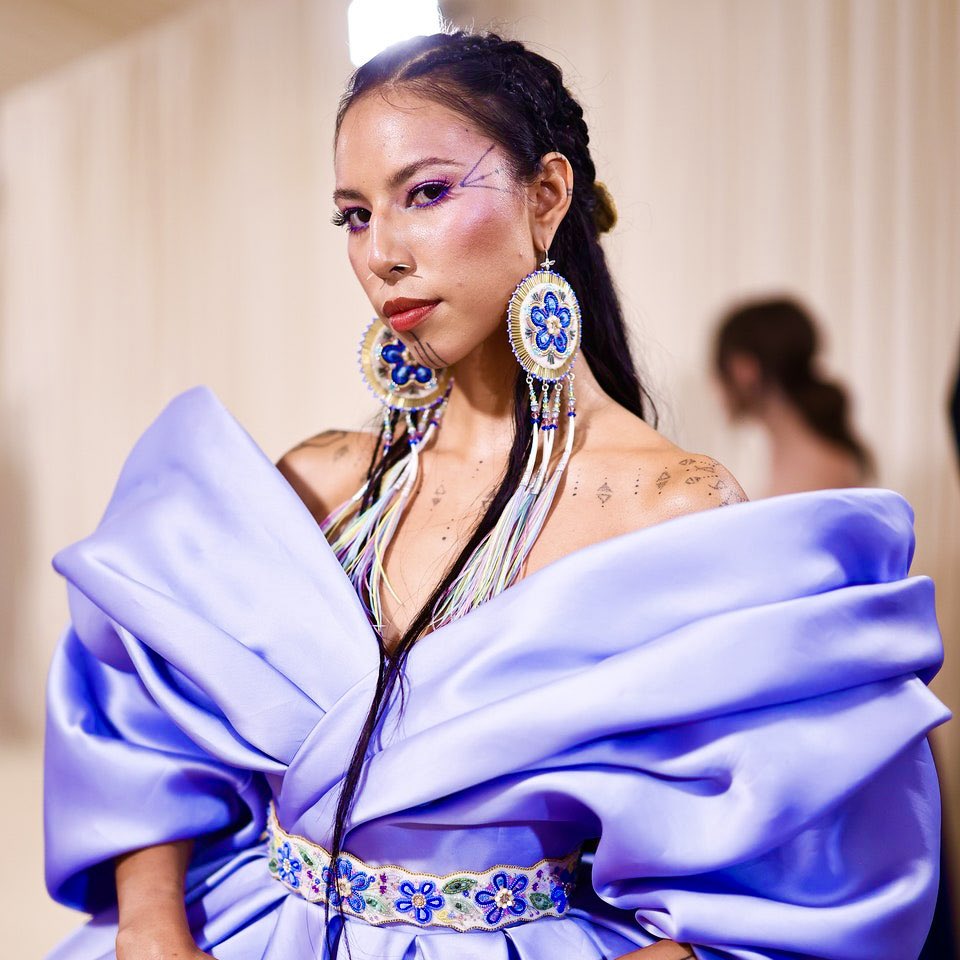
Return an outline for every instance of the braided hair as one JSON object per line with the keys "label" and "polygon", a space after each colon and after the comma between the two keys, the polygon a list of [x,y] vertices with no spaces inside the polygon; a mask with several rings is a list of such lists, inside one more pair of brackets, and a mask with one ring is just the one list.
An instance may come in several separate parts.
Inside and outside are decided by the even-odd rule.
{"label": "braided hair", "polygon": [[[340,102],[336,122],[335,141],[347,111],[360,98],[387,88],[401,88],[440,104],[469,119],[501,147],[518,182],[530,182],[541,171],[541,157],[556,150],[564,155],[573,167],[574,181],[572,201],[551,243],[550,254],[577,293],[584,313],[581,349],[601,388],[616,402],[643,419],[649,409],[654,426],[657,417],[631,358],[621,306],[598,236],[616,223],[616,212],[607,189],[597,179],[582,108],[565,87],[560,67],[517,42],[492,33],[453,32],[412,38],[386,49],[355,71]],[[374,736],[398,680],[403,709],[403,665],[412,646],[429,627],[432,611],[480,542],[493,527],[519,483],[531,435],[525,384],[518,371],[515,388],[514,438],[505,473],[491,502],[460,552],[389,654],[378,635],[379,667],[375,693],[340,790],[330,848],[332,863],[342,851],[348,817]],[[376,497],[382,475],[403,452],[401,444],[394,444],[386,456],[370,461],[366,506]],[[340,931],[344,930],[342,905],[336,897]],[[332,956],[336,958],[340,937],[333,944]],[[329,922],[329,897],[325,913]]]}

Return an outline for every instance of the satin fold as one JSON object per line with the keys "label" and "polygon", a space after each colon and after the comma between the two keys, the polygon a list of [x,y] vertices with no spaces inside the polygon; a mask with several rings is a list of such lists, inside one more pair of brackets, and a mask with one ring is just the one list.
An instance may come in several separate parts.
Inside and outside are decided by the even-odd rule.
{"label": "satin fold", "polygon": [[[611,959],[665,937],[692,943],[700,960],[910,960],[918,955],[931,920],[938,882],[940,791],[925,734],[951,715],[926,686],[943,662],[931,580],[908,575],[914,546],[911,507],[894,492],[863,489],[799,494],[693,514],[574,551],[419,642],[409,655],[406,710],[388,709],[350,822],[345,847],[362,859],[438,874],[561,856],[586,838],[601,837],[592,866],[565,916],[470,934],[404,924],[378,927],[346,919],[352,956],[384,960]],[[52,960],[112,957],[117,922],[111,859],[124,851],[188,836],[197,840],[187,879],[188,916],[199,946],[222,960],[312,960],[324,957],[323,908],[291,894],[270,876],[263,833],[268,799],[274,799],[283,829],[329,846],[336,796],[377,679],[377,647],[360,602],[309,512],[277,469],[208,388],[196,387],[171,401],[130,452],[98,529],[53,557],[67,583],[71,620],[57,646],[48,677],[45,771],[45,867],[51,897],[95,916],[49,955]]]}

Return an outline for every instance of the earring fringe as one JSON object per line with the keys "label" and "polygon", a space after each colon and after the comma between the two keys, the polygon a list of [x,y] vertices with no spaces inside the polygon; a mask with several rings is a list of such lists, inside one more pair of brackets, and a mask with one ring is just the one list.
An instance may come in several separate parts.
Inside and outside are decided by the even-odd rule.
{"label": "earring fringe", "polygon": [[[547,250],[542,265],[519,282],[507,308],[507,326],[511,347],[526,375],[532,429],[521,480],[493,526],[470,555],[459,574],[431,611],[433,629],[455,620],[508,588],[518,579],[549,514],[573,450],[576,409],[573,367],[580,341],[580,306],[570,284],[553,269]],[[358,593],[376,630],[383,632],[383,590],[399,600],[384,571],[385,555],[415,488],[419,472],[420,450],[429,443],[440,423],[453,383],[448,371],[422,367],[388,329],[375,319],[364,335],[359,353],[361,369],[368,384],[384,406],[382,459],[395,443],[390,410],[403,412],[405,418],[407,451],[382,475],[376,498],[363,510],[370,480],[323,521],[321,528]],[[565,386],[567,395],[563,450],[552,468]]]}
{"label": "earring fringe", "polygon": [[[548,515],[571,454],[574,440],[575,402],[572,370],[561,381],[544,386],[541,403],[531,402],[533,430],[526,470],[517,489],[505,506],[494,527],[474,550],[449,590],[434,608],[432,622],[434,629],[460,617],[503,591],[518,578]],[[559,422],[559,411],[564,379],[568,385],[567,417],[564,448],[555,469],[549,471],[555,435]],[[538,463],[535,476],[532,468]]]}
{"label": "earring fringe", "polygon": [[[429,443],[440,424],[452,386],[452,380],[441,399],[419,414],[408,412],[406,418],[407,453],[385,472],[381,480],[379,496],[366,510],[359,511],[370,482],[365,483],[355,494],[321,523],[321,529],[348,576],[354,584],[369,617],[378,631],[383,629],[382,591],[385,587],[397,601],[397,594],[385,574],[384,561],[386,550],[395,532],[416,483],[419,472],[419,450]],[[393,440],[385,431],[382,457],[388,451]]]}

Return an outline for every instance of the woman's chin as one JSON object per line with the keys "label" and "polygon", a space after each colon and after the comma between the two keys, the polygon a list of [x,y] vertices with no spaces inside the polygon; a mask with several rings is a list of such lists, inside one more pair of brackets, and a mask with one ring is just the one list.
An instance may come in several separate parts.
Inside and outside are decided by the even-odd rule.
{"label": "woman's chin", "polygon": [[472,338],[466,340],[434,328],[429,320],[421,326],[400,335],[408,347],[425,365],[435,368],[453,366],[472,356],[489,361],[495,353],[509,355],[509,343],[505,330],[498,324],[486,339],[479,340]]}

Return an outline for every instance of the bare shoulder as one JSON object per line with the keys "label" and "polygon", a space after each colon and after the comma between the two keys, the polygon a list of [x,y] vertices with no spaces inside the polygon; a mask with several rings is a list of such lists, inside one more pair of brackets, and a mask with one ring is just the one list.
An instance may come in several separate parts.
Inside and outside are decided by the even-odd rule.
{"label": "bare shoulder", "polygon": [[650,490],[647,500],[657,522],[697,511],[743,502],[748,498],[733,474],[721,463],[710,455],[693,453],[674,448],[667,453],[651,457],[652,473],[657,473],[654,480],[655,494]]}
{"label": "bare shoulder", "polygon": [[593,445],[585,445],[571,460],[552,516],[534,547],[527,569],[528,573],[565,554],[595,542],[656,525],[676,517],[745,501],[747,497],[732,473],[714,457],[682,450],[648,425],[632,420],[622,420],[623,427],[616,434],[594,435]]}
{"label": "bare shoulder", "polygon": [[745,501],[747,497],[732,472],[711,455],[691,452],[676,445],[656,429],[625,410],[610,406],[606,411],[590,445],[583,444],[580,472],[583,492],[594,491],[579,505],[581,512],[589,505],[593,523],[604,516],[603,529],[626,531],[655,524],[682,515]]}
{"label": "bare shoulder", "polygon": [[301,498],[319,523],[338,505],[354,494],[363,482],[373,454],[377,439],[374,434],[356,431],[328,430],[301,441],[285,453],[275,465]]}
{"label": "bare shoulder", "polygon": [[748,499],[732,472],[712,456],[683,449],[648,424],[628,412],[612,408],[609,414],[601,417],[571,459],[554,514],[556,519],[551,532],[556,541],[552,549],[557,555],[577,546],[647,527],[683,515],[737,503]]}

